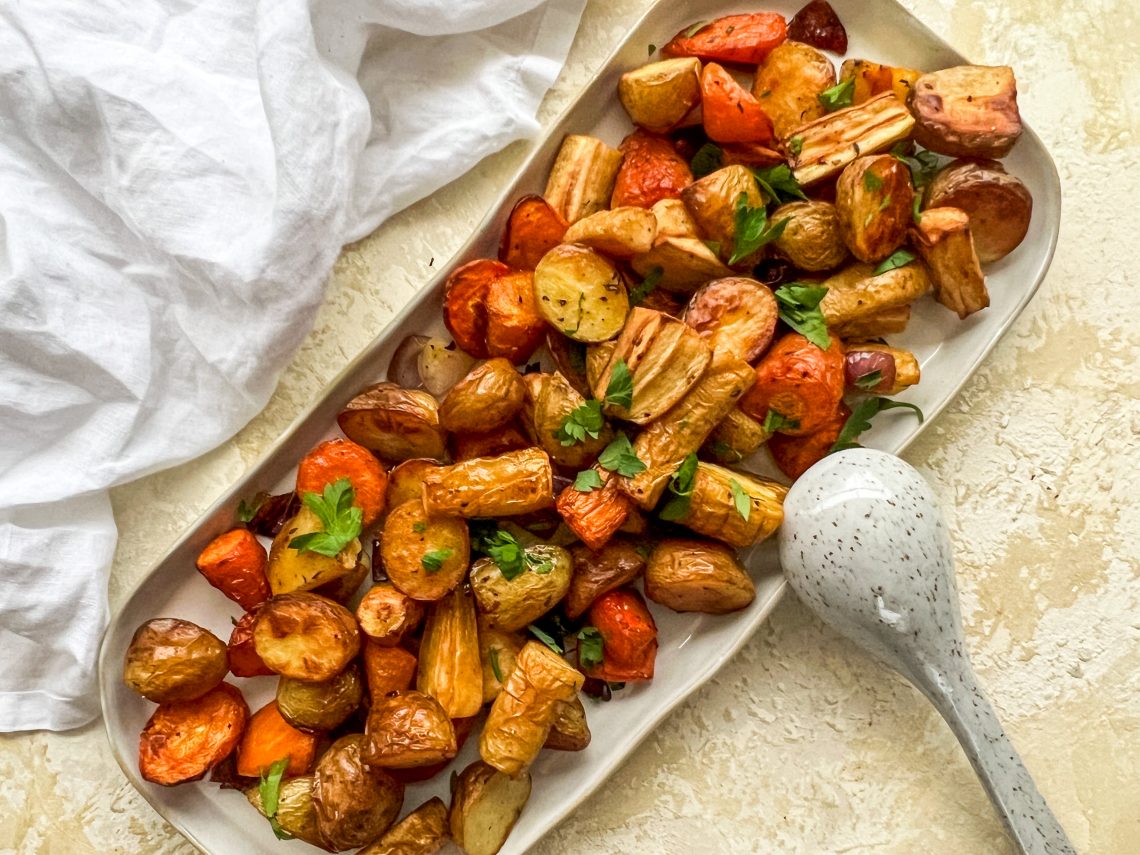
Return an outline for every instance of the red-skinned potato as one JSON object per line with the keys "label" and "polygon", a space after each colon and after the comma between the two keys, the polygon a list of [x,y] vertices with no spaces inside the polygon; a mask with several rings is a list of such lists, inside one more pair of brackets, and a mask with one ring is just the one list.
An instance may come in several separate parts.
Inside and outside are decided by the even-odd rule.
{"label": "red-skinned potato", "polygon": [[[846,384],[849,390],[868,391],[878,395],[893,396],[920,381],[920,368],[916,357],[912,352],[876,342],[846,344],[845,365]],[[867,379],[875,370],[880,372],[880,382],[870,388],[866,385]],[[858,384],[860,379],[864,380],[864,384]]]}
{"label": "red-skinned potato", "polygon": [[445,454],[444,432],[439,425],[436,399],[425,391],[404,389],[392,383],[385,382],[373,385],[352,399],[337,418],[340,428],[350,439],[373,452],[383,460],[397,462],[417,457],[440,458]]}
{"label": "red-skinned potato", "polygon": [[521,198],[511,210],[499,250],[499,259],[509,267],[520,270],[533,270],[543,255],[561,242],[567,227],[566,221],[541,196],[529,195]]}
{"label": "red-skinned potato", "polygon": [[678,198],[682,189],[692,181],[693,177],[688,163],[677,151],[670,139],[638,129],[622,141],[620,149],[624,156],[621,167],[617,173],[610,205],[614,208],[628,206],[649,208],[663,199]]}
{"label": "red-skinned potato", "polygon": [[959,160],[951,163],[938,172],[926,190],[925,204],[927,208],[948,207],[960,209],[967,214],[976,252],[980,261],[985,264],[1000,260],[1021,244],[1028,230],[1032,215],[1032,196],[1024,184],[1016,177],[1007,173],[1001,163],[995,160]]}
{"label": "red-skinned potato", "polygon": [[256,620],[253,636],[256,651],[267,667],[279,674],[301,680],[316,681],[328,680],[340,673],[360,650],[360,634],[354,617],[347,609],[335,602],[311,593],[296,592],[274,596],[263,605]]}
{"label": "red-skinned potato", "polygon": [[144,697],[157,703],[192,700],[212,690],[222,682],[228,671],[227,648],[223,642],[206,629],[188,621],[163,618],[146,621],[135,632],[126,654],[123,674],[126,685]]}
{"label": "red-skinned potato", "polygon": [[516,777],[509,776],[481,761],[475,761],[460,773],[454,783],[449,821],[452,839],[468,855],[495,855],[501,849],[529,798],[531,787],[530,776],[525,771]]}
{"label": "red-skinned potato", "polygon": [[847,33],[837,14],[827,0],[811,0],[797,12],[788,24],[787,33],[789,39],[804,43],[823,50],[827,50],[842,55],[846,53],[848,45]]}
{"label": "red-skinned potato", "polygon": [[740,401],[740,408],[748,415],[763,425],[771,410],[780,416],[775,431],[794,435],[808,434],[817,429],[832,416],[844,390],[844,357],[841,343],[833,336],[829,348],[823,350],[798,333],[789,333],[775,343],[756,369],[757,381]]}
{"label": "red-skinned potato", "polygon": [[222,683],[198,698],[161,704],[146,723],[139,737],[139,771],[144,779],[153,783],[169,786],[199,779],[210,769],[231,754],[241,737],[249,716],[249,710],[240,692],[230,684]]}
{"label": "red-skinned potato", "polygon": [[247,611],[254,608],[269,597],[271,593],[266,573],[268,558],[266,550],[253,533],[246,529],[234,529],[213,539],[197,558],[196,566],[208,582]]}
{"label": "red-skinned potato", "polygon": [[444,429],[453,432],[483,432],[502,427],[516,415],[523,405],[524,390],[522,378],[506,358],[495,358],[478,365],[448,392],[439,407],[439,421]]}
{"label": "red-skinned potato", "polygon": [[598,596],[630,583],[638,577],[645,568],[646,560],[643,550],[624,538],[616,538],[595,552],[583,543],[572,547],[573,573],[565,601],[566,615],[573,620],[585,613]]}
{"label": "red-skinned potato", "polygon": [[1017,90],[1013,70],[1007,66],[967,66],[949,68],[924,74],[915,81],[908,105],[915,118],[914,139],[925,148],[938,153],[956,157],[1001,158],[1009,154],[1021,133],[1022,125],[1017,103]]}
{"label": "red-skinned potato", "polygon": [[685,311],[684,319],[706,342],[714,352],[721,349],[747,362],[752,362],[763,354],[773,339],[778,318],[778,307],[771,290],[748,278],[733,277],[713,281],[695,292]]}
{"label": "red-skinned potato", "polygon": [[645,570],[645,592],[647,598],[679,612],[700,612],[710,614],[726,614],[747,607],[755,598],[755,589],[751,579],[731,548],[708,541],[673,538],[661,541],[654,548]]}

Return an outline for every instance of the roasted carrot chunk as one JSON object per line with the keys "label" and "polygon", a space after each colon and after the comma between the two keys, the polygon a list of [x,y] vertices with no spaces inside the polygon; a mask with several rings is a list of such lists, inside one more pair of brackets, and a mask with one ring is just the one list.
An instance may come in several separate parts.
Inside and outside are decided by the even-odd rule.
{"label": "roasted carrot chunk", "polygon": [[275,672],[267,667],[256,651],[253,641],[253,628],[260,608],[256,607],[245,613],[235,624],[227,646],[227,657],[229,669],[234,676],[241,677],[270,676]]}
{"label": "roasted carrot chunk", "polygon": [[679,198],[681,191],[692,182],[693,176],[687,161],[681,156],[668,138],[639,129],[625,138],[619,147],[624,156],[616,178],[611,199],[611,207],[615,208],[627,206],[649,208],[662,199]]}
{"label": "roasted carrot chunk", "polygon": [[657,629],[653,618],[640,594],[631,588],[622,588],[600,595],[589,608],[590,623],[598,629],[603,641],[603,662],[585,670],[588,676],[612,682],[626,682],[652,679],[657,649]]}
{"label": "roasted carrot chunk", "polygon": [[788,477],[792,479],[798,478],[809,468],[828,454],[835,443],[851,411],[844,403],[841,402],[833,416],[814,432],[803,436],[792,436],[780,433],[775,434],[768,440],[768,448],[778,468]]}
{"label": "roasted carrot chunk", "polygon": [[665,55],[674,57],[693,56],[708,61],[735,63],[754,66],[760,63],[770,51],[785,41],[787,37],[787,26],[783,16],[776,13],[763,12],[759,13],[726,16],[713,21],[694,31],[690,28],[677,34],[662,50]]}
{"label": "roasted carrot chunk", "polygon": [[823,350],[798,333],[789,333],[775,343],[756,367],[757,382],[740,400],[739,406],[749,416],[777,432],[798,436],[814,433],[833,418],[843,394],[845,379],[845,360],[841,343],[833,335],[829,349]]}
{"label": "roasted carrot chunk", "polygon": [[573,484],[565,488],[556,499],[555,506],[569,528],[592,550],[600,550],[622,526],[630,514],[633,504],[631,499],[619,490],[608,471],[594,467],[605,483],[604,487],[587,492],[578,491]]}
{"label": "roasted carrot chunk", "polygon": [[452,272],[446,281],[443,311],[445,325],[460,348],[478,360],[490,357],[486,346],[487,310],[486,302],[491,284],[495,279],[510,272],[510,268],[502,262],[490,259],[476,259],[461,266]]}
{"label": "roasted carrot chunk", "polygon": [[499,249],[499,259],[511,268],[533,271],[544,254],[560,243],[568,225],[561,215],[541,196],[529,195],[518,200],[509,216]]}
{"label": "roasted carrot chunk", "polygon": [[142,730],[139,743],[139,768],[143,779],[165,786],[169,786],[202,778],[207,771],[230,755],[241,738],[249,717],[249,710],[240,692],[231,684],[223,683],[204,695],[191,701],[172,702],[159,705]]}
{"label": "roasted carrot chunk", "polygon": [[701,77],[702,105],[702,120],[706,134],[714,141],[724,143],[768,143],[774,137],[772,123],[758,100],[735,80],[724,68],[715,63],[708,63],[703,69]]}
{"label": "roasted carrot chunk", "polygon": [[302,775],[309,771],[314,762],[319,735],[306,733],[290,725],[282,716],[275,701],[271,701],[251,717],[238,747],[237,762],[237,773],[242,776],[257,778],[278,760],[288,757],[289,761],[285,772],[287,776]]}
{"label": "roasted carrot chunk", "polygon": [[328,484],[332,484],[342,478],[347,478],[353,487],[355,498],[354,504],[361,508],[364,527],[368,527],[379,518],[384,508],[388,477],[383,464],[367,449],[348,439],[333,439],[319,444],[304,457],[299,465],[296,487],[298,494],[312,492],[320,495]]}
{"label": "roasted carrot chunk", "polygon": [[487,322],[485,338],[486,351],[490,357],[503,357],[516,364],[527,360],[544,340],[548,326],[539,311],[535,297],[533,273],[526,271],[517,271],[497,277],[490,285],[486,299],[486,312]]}
{"label": "roasted carrot chunk", "polygon": [[197,559],[197,567],[210,584],[248,611],[268,599],[271,593],[266,574],[268,563],[267,551],[254,534],[246,529],[234,529],[219,536],[209,543]]}
{"label": "roasted carrot chunk", "polygon": [[402,648],[386,646],[370,638],[365,640],[363,651],[363,659],[365,675],[370,695],[374,699],[380,699],[390,692],[407,690],[412,686],[417,666],[417,656]]}

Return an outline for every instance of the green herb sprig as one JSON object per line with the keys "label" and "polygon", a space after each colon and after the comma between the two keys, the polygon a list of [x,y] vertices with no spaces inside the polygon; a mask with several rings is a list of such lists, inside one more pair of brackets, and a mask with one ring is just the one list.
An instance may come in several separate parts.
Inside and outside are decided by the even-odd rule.
{"label": "green herb sprig", "polygon": [[747,194],[742,192],[736,199],[735,208],[735,226],[733,251],[728,261],[729,266],[735,264],[747,257],[766,244],[779,238],[788,224],[790,217],[769,225],[766,206],[755,207],[749,206]]}
{"label": "green herb sprig", "polygon": [[309,491],[302,495],[302,501],[320,520],[324,531],[301,534],[289,541],[289,547],[302,552],[308,551],[334,558],[346,545],[359,536],[362,529],[362,510],[354,505],[355,495],[350,480],[343,477],[334,483],[325,486],[322,496]]}
{"label": "green herb sprig", "polygon": [[671,477],[668,487],[670,497],[659,513],[660,518],[669,521],[675,521],[686,516],[689,510],[695,483],[695,478],[698,466],[698,459],[696,453],[690,453]]}
{"label": "green herb sprig", "polygon": [[829,290],[824,286],[817,286],[796,282],[792,282],[782,286],[775,291],[780,319],[821,349],[827,349],[831,343],[826,322],[819,306]]}
{"label": "green herb sprig", "polygon": [[282,829],[277,818],[279,804],[281,784],[290,759],[286,756],[272,763],[267,771],[263,769],[259,779],[259,794],[264,812],[276,837],[282,840],[293,839],[293,836]]}
{"label": "green herb sprig", "polygon": [[841,81],[834,86],[821,92],[818,97],[819,101],[829,113],[852,105],[856,80],[852,77]]}
{"label": "green herb sprig", "polygon": [[920,408],[909,402],[898,401],[883,397],[870,397],[858,404],[846,421],[830,451],[834,452],[850,448],[862,447],[855,441],[863,432],[871,428],[871,419],[882,411],[898,408],[907,408],[915,413],[920,423],[924,422],[924,416]]}

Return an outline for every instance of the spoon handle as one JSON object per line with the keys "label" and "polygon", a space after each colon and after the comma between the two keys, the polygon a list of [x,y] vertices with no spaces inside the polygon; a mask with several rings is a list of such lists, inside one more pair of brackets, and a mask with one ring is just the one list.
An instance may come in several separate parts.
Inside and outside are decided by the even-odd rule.
{"label": "spoon handle", "polygon": [[1038,790],[1022,760],[1005,733],[987,696],[978,684],[967,659],[962,655],[962,667],[947,670],[929,669],[918,682],[956,735],[1020,852],[1026,855],[1075,855],[1075,850],[1063,829]]}

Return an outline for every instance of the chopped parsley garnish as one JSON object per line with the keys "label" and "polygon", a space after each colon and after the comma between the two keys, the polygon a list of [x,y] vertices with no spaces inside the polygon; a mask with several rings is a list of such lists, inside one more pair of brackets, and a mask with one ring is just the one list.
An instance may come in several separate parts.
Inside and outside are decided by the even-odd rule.
{"label": "chopped parsley garnish", "polygon": [[751,509],[751,497],[743,488],[736,479],[730,479],[730,488],[734,506],[737,512],[745,521],[749,520]]}
{"label": "chopped parsley garnish", "polygon": [[617,437],[603,450],[598,459],[599,465],[611,472],[627,477],[633,477],[644,471],[647,467],[637,456],[628,437],[623,433],[619,433]]}
{"label": "chopped parsley garnish", "polygon": [[619,358],[615,363],[611,373],[604,401],[605,405],[628,409],[632,406],[633,382],[629,367],[624,359]]}
{"label": "chopped parsley garnish", "polygon": [[447,548],[428,551],[421,559],[421,564],[428,573],[434,573],[439,571],[442,567],[444,562],[454,555],[454,550]]}
{"label": "chopped parsley garnish", "polygon": [[932,180],[939,167],[938,157],[932,152],[924,150],[918,151],[913,155],[907,155],[907,145],[905,141],[901,141],[891,149],[890,154],[909,167],[914,188],[920,190],[926,187]]}
{"label": "chopped parsley garnish", "polygon": [[660,518],[669,521],[674,521],[682,518],[688,513],[694,488],[696,474],[698,466],[698,460],[695,453],[690,453],[671,477],[668,487],[670,497],[659,513]]}
{"label": "chopped parsley garnish", "polygon": [[797,156],[801,154],[803,148],[804,140],[801,136],[790,138],[786,145],[787,149],[792,156]]}
{"label": "chopped parsley garnish", "polygon": [[269,497],[267,493],[259,492],[248,504],[244,498],[239,503],[236,513],[237,520],[242,523],[247,523],[251,522],[265,502]]}
{"label": "chopped parsley garnish", "polygon": [[800,184],[794,177],[788,165],[782,163],[771,167],[752,169],[755,179],[761,188],[767,195],[770,201],[778,203],[793,198],[808,200]]}
{"label": "chopped parsley garnish", "polygon": [[526,571],[526,558],[524,549],[514,536],[505,530],[499,529],[492,535],[484,539],[478,546],[479,550],[488,556],[498,567],[504,578],[510,581]]}
{"label": "chopped parsley garnish", "polygon": [[638,305],[656,289],[662,279],[664,271],[662,267],[658,266],[654,266],[648,272],[641,282],[630,291],[629,298],[630,305],[634,306]]}
{"label": "chopped parsley garnish", "polygon": [[604,658],[604,641],[598,629],[592,626],[588,626],[581,629],[577,634],[578,643],[577,647],[579,664],[583,667],[590,668],[602,665]]}
{"label": "chopped parsley garnish", "polygon": [[877,369],[860,376],[854,381],[857,388],[864,390],[872,390],[882,382],[882,371]]}
{"label": "chopped parsley garnish", "polygon": [[503,683],[503,676],[500,668],[498,647],[488,647],[488,656],[492,671],[496,680],[500,683]]}
{"label": "chopped parsley garnish", "polygon": [[320,520],[324,530],[300,535],[290,540],[289,547],[302,552],[309,551],[330,557],[334,557],[361,533],[362,527],[362,510],[354,505],[355,495],[349,479],[341,478],[334,483],[325,486],[322,496],[309,491],[302,495],[302,501]]}
{"label": "chopped parsley garnish", "polygon": [[423,521],[418,521],[413,524],[412,528],[415,533],[420,534],[424,533],[427,529],[427,524]]}
{"label": "chopped parsley garnish", "polygon": [[827,349],[831,342],[826,323],[819,306],[828,291],[827,287],[793,282],[782,286],[774,292],[779,308],[779,318],[821,349]]}
{"label": "chopped parsley garnish", "polygon": [[713,143],[709,142],[702,145],[694,155],[690,163],[690,168],[695,180],[701,178],[721,168],[723,161],[723,150]]}
{"label": "chopped parsley garnish", "polygon": [[604,487],[604,482],[600,475],[596,470],[591,468],[579,472],[576,477],[573,485],[575,490],[585,493]]}
{"label": "chopped parsley garnish", "polygon": [[852,105],[856,80],[852,77],[841,81],[834,86],[821,92],[818,97],[819,101],[829,113]]}
{"label": "chopped parsley garnish", "polygon": [[884,185],[882,178],[875,174],[872,170],[868,169],[863,173],[863,184],[865,189],[870,192],[874,192],[882,189]]}
{"label": "chopped parsley garnish", "polygon": [[787,418],[777,411],[770,408],[765,416],[763,423],[763,428],[765,432],[771,434],[784,429],[794,430],[799,428],[800,424],[799,420]]}
{"label": "chopped parsley garnish", "polygon": [[570,446],[585,441],[587,437],[598,439],[605,424],[601,409],[602,403],[596,400],[589,400],[576,408],[567,415],[554,435],[563,446]]}
{"label": "chopped parsley garnish", "polygon": [[846,421],[836,441],[829,451],[833,452],[851,448],[861,447],[855,440],[865,431],[871,428],[871,419],[881,411],[897,408],[907,408],[913,410],[921,423],[924,419],[922,411],[916,405],[883,397],[871,397],[859,403]]}
{"label": "chopped parsley garnish", "polygon": [[259,791],[262,807],[276,837],[283,840],[292,839],[293,836],[282,829],[277,818],[279,804],[281,784],[290,758],[287,756],[272,763],[268,770],[262,770],[259,780]]}
{"label": "chopped parsley garnish", "polygon": [[559,654],[563,654],[563,649],[553,637],[535,625],[531,624],[527,628],[529,632],[553,651]]}
{"label": "chopped parsley garnish", "polygon": [[906,265],[915,260],[916,256],[912,253],[904,249],[899,249],[892,254],[875,267],[873,271],[873,275],[878,275]]}
{"label": "chopped parsley garnish", "polygon": [[762,205],[754,208],[749,205],[747,194],[742,192],[737,198],[735,205],[735,218],[734,247],[727,264],[732,265],[747,257],[764,245],[780,237],[791,218],[786,218],[777,223],[769,225],[766,207]]}

